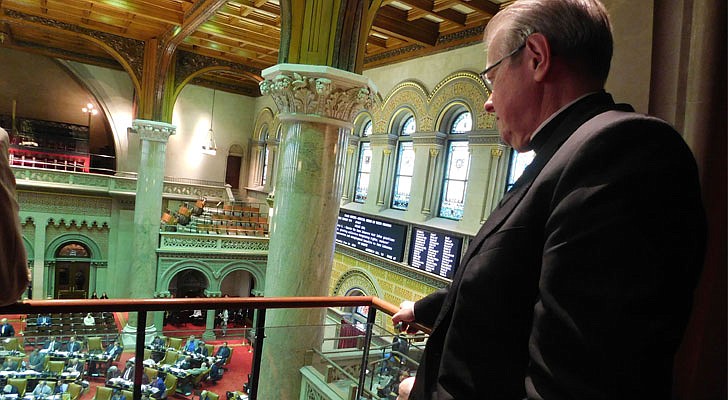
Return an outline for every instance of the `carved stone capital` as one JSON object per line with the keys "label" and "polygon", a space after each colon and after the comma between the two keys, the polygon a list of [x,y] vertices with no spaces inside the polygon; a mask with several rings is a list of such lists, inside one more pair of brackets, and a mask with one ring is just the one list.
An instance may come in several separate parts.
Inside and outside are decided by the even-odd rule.
{"label": "carved stone capital", "polygon": [[219,291],[214,291],[206,289],[204,291],[205,296],[209,298],[218,298],[222,296],[222,293]]}
{"label": "carved stone capital", "polygon": [[356,115],[362,110],[370,108],[373,102],[375,89],[369,80],[363,76],[325,66],[302,65],[296,64],[279,64],[263,71],[264,82],[260,82],[261,93],[265,95],[271,95],[281,113],[313,115],[351,123]]}
{"label": "carved stone capital", "polygon": [[442,146],[446,143],[447,135],[441,132],[416,132],[412,134],[413,144],[416,145],[431,145]]}
{"label": "carved stone capital", "polygon": [[139,135],[142,140],[161,142],[167,143],[169,136],[175,134],[176,128],[174,125],[157,121],[136,119],[132,123],[133,131]]}

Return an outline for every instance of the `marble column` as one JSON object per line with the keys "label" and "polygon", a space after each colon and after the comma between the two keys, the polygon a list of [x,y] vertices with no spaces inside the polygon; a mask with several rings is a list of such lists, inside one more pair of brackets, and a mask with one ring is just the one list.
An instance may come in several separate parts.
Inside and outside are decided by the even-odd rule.
{"label": "marble column", "polygon": [[[166,146],[169,136],[175,133],[174,125],[157,121],[143,120],[134,120],[132,124],[134,132],[139,135],[141,141],[140,148],[140,162],[138,173],[133,226],[134,237],[131,258],[131,265],[128,276],[128,293],[130,298],[152,298],[154,294],[157,270],[157,258],[156,253],[159,237],[159,224],[162,206],[162,198],[165,163]],[[135,343],[137,313],[130,313],[128,322],[123,331],[123,338],[125,346]],[[147,318],[148,324],[146,329],[149,338],[156,332],[153,322],[153,318]]]}
{"label": "marble column", "polygon": [[[371,104],[373,91],[368,79],[359,75],[324,66],[280,64],[263,71],[262,94],[272,96],[278,108],[283,132],[275,191],[274,216],[271,232],[264,294],[268,297],[287,296],[327,296],[333,260],[335,231],[344,176],[344,167],[348,137],[353,126],[352,121],[357,112]],[[299,370],[304,364],[304,353],[313,348],[321,348],[325,309],[286,309],[269,311],[266,315],[266,331],[263,346],[263,361],[258,393],[258,399],[293,399],[299,397],[301,377]]]}

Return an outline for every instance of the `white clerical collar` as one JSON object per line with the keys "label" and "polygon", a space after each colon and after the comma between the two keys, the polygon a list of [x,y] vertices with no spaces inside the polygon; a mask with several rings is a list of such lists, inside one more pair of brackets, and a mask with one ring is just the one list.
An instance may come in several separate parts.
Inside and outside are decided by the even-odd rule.
{"label": "white clerical collar", "polygon": [[552,114],[540,124],[536,130],[532,134],[529,139],[531,140],[552,120],[558,115],[566,109],[572,105],[586,97],[599,92],[591,92],[583,95],[577,98],[563,106],[558,110]]}

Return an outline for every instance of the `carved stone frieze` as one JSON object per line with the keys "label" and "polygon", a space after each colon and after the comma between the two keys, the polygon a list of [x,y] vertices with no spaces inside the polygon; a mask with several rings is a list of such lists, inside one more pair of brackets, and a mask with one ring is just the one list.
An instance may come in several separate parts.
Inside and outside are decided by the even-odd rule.
{"label": "carved stone frieze", "polygon": [[322,77],[312,77],[304,76],[296,72],[283,72],[278,74],[271,79],[267,79],[260,83],[261,93],[265,95],[271,95],[281,113],[295,113],[315,115],[334,119],[349,122],[362,110],[367,108],[373,103],[373,96],[369,88],[365,86],[348,88],[339,88],[332,78]]}
{"label": "carved stone frieze", "polygon": [[492,130],[486,131],[478,130],[480,131],[472,131],[467,133],[468,141],[470,145],[502,145],[504,144],[497,131]]}
{"label": "carved stone frieze", "polygon": [[62,195],[39,192],[18,191],[17,195],[19,204],[23,204],[23,211],[31,213],[36,212],[41,212],[58,215],[75,215],[109,217],[111,215],[112,201],[110,198]]}

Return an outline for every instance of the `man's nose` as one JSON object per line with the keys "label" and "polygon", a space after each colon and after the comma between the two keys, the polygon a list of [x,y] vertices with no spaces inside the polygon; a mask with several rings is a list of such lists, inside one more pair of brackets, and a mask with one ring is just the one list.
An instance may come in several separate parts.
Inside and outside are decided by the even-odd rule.
{"label": "man's nose", "polygon": [[493,94],[491,93],[484,104],[485,111],[491,113],[495,113],[495,108],[493,102]]}

